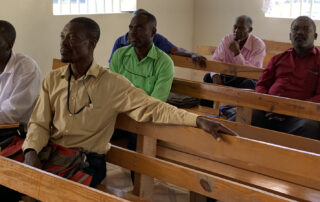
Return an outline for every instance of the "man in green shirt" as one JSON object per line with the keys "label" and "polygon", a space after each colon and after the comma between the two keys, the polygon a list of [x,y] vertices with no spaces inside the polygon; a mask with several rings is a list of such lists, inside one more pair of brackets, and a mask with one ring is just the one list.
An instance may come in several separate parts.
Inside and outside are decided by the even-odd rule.
{"label": "man in green shirt", "polygon": [[131,21],[129,27],[128,37],[131,45],[118,49],[113,56],[110,65],[110,70],[117,73],[121,74],[131,81],[135,87],[142,89],[149,95],[162,101],[166,101],[170,91],[173,79],[174,69],[173,62],[167,54],[155,46],[152,41],[156,31],[156,18],[151,14],[147,12],[141,12],[134,16]]}

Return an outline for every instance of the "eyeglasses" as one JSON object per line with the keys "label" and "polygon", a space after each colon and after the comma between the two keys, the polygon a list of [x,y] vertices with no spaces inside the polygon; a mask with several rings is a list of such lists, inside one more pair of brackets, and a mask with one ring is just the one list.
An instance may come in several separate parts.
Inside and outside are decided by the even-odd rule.
{"label": "eyeglasses", "polygon": [[83,111],[85,107],[88,107],[93,108],[93,106],[91,98],[89,94],[83,78],[82,81],[87,93],[89,99],[88,104],[86,104],[79,109],[79,110],[74,113],[71,112],[70,107],[70,90],[71,86],[70,88],[71,77],[73,73],[72,72],[71,66],[69,64],[69,69],[68,86],[67,103],[67,107],[70,114],[74,115],[78,114],[82,111]]}

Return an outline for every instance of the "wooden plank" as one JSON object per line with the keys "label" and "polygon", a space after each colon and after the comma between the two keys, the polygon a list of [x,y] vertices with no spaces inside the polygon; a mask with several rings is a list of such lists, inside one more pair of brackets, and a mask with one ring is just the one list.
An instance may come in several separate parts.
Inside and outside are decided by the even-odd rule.
{"label": "wooden plank", "polygon": [[110,201],[114,202],[119,201],[127,201],[95,189],[63,178],[26,165],[1,156],[0,157],[0,184],[25,194],[34,198],[41,201],[106,201]]}
{"label": "wooden plank", "polygon": [[119,189],[109,189],[104,186],[106,185],[100,184],[95,188],[101,191],[105,192],[118,197],[129,201],[138,202],[149,202],[151,201],[137,196],[128,192],[125,192]]}
{"label": "wooden plank", "polygon": [[256,172],[316,189],[320,189],[320,174],[319,170],[320,160],[320,155],[312,153],[293,149],[240,137],[226,135],[222,137],[222,141],[218,142],[209,134],[199,129],[191,127],[157,125],[148,123],[138,123],[125,116],[118,117],[116,126],[121,129],[125,129],[135,133],[148,136],[168,142],[174,143],[187,148],[194,153],[203,157],[225,163],[234,166]]}
{"label": "wooden plank", "polygon": [[282,52],[290,48],[292,48],[292,44],[287,42],[280,42],[268,40],[263,40],[266,46],[266,52],[268,53],[277,54]]}
{"label": "wooden plank", "polygon": [[232,179],[238,182],[266,191],[295,200],[302,201],[316,201],[320,199],[320,191],[315,190],[292,183],[281,180],[263,175],[245,170],[207,159],[179,150],[179,146],[172,149],[172,146],[160,141],[158,145],[158,149],[157,156],[162,159],[195,169],[203,171],[209,174],[212,174],[216,176],[221,176],[227,179]]}
{"label": "wooden plank", "polygon": [[135,171],[149,175],[156,178],[201,194],[203,195],[221,200],[230,201],[288,201],[290,200],[273,194],[243,185],[233,181],[210,175],[206,173],[181,166],[151,157],[123,149],[118,147],[112,146],[111,150],[108,153],[108,158],[110,162]]}
{"label": "wooden plank", "polygon": [[172,92],[180,94],[199,98],[203,99],[212,100],[228,104],[245,107],[272,112],[314,120],[320,121],[320,104],[316,103],[281,97],[258,93],[253,92],[235,88],[218,85],[210,84],[199,82],[191,81],[180,79],[175,78],[171,90]]}
{"label": "wooden plank", "polygon": [[[135,175],[134,188],[133,193],[141,197],[152,200],[153,191],[154,183],[154,179],[151,177],[137,173]],[[137,138],[137,152],[150,156],[155,157],[156,155],[156,148],[157,140],[151,137],[138,135]]]}
{"label": "wooden plank", "polygon": [[11,124],[0,124],[0,129],[6,129],[15,128],[19,128],[19,123],[13,123]]}
{"label": "wooden plank", "polygon": [[259,79],[260,76],[263,70],[262,68],[232,64],[225,63],[213,61],[208,60],[206,63],[206,67],[201,67],[197,65],[192,62],[192,58],[185,57],[173,55],[169,55],[173,61],[175,66],[192,69],[201,70],[207,72],[215,72],[230,75],[248,78],[255,79]]}
{"label": "wooden plank", "polygon": [[236,121],[242,123],[250,125],[251,124],[252,114],[252,109],[245,107],[237,106],[239,107],[236,107],[237,112],[236,115]]}
{"label": "wooden plank", "polygon": [[[207,117],[208,118],[222,123],[226,126],[230,128],[235,131],[243,137],[264,142],[270,143],[282,146],[309,152],[320,154],[320,141],[315,140],[285,133],[275,131],[261,128],[248,125],[243,123],[233,122],[217,118]],[[190,109],[187,110],[191,112],[198,113]],[[203,115],[200,111],[199,115]]]}
{"label": "wooden plank", "polygon": [[203,55],[208,55],[212,56],[217,47],[213,46],[209,46],[201,45],[199,47],[198,45],[197,53]]}

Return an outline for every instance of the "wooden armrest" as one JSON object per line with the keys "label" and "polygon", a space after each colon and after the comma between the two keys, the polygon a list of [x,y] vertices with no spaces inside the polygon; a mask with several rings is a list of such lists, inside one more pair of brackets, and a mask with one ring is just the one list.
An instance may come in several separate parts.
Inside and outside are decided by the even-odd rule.
{"label": "wooden armrest", "polygon": [[19,128],[19,123],[6,124],[8,123],[2,124],[0,122],[0,129],[6,129],[15,128]]}

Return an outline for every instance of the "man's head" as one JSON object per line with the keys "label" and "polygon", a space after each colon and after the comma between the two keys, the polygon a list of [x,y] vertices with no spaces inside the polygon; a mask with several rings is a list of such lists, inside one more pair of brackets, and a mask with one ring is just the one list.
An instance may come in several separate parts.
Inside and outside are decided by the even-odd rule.
{"label": "man's head", "polygon": [[96,45],[100,37],[100,29],[98,24],[94,21],[88,18],[84,17],[73,18],[68,24],[66,24],[61,33],[61,39],[60,48],[61,58],[62,62],[74,63],[91,58],[93,58],[93,53]]}
{"label": "man's head", "polygon": [[128,37],[129,41],[134,47],[139,48],[148,48],[152,43],[153,38],[156,32],[157,21],[156,20],[155,16],[146,11],[142,9],[136,10],[131,20],[129,27]]}
{"label": "man's head", "polygon": [[0,56],[1,60],[3,57],[4,59],[10,55],[16,38],[16,32],[14,27],[13,26],[13,25],[6,21],[2,20],[0,20]]}
{"label": "man's head", "polygon": [[297,18],[291,23],[290,35],[290,39],[295,50],[307,50],[313,47],[314,45],[314,40],[317,39],[316,26],[313,20],[310,18],[306,16],[301,16]]}
{"label": "man's head", "polygon": [[237,16],[235,23],[233,27],[234,40],[239,41],[244,41],[248,38],[249,34],[252,30],[252,20],[249,16],[243,15],[238,17]]}

